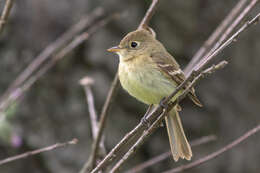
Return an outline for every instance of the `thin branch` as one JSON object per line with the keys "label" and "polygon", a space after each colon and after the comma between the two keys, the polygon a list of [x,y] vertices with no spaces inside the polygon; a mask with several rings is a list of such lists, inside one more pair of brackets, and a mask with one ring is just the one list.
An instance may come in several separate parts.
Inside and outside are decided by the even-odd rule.
{"label": "thin branch", "polygon": [[192,58],[188,65],[185,67],[184,71],[190,71],[195,65],[203,56],[209,49],[217,40],[223,33],[230,24],[237,16],[241,11],[242,9],[249,0],[240,0],[236,5],[230,12],[227,16],[215,30],[210,37],[206,40],[202,46],[195,54]]}
{"label": "thin branch", "polygon": [[105,124],[107,117],[108,114],[107,113],[111,105],[113,99],[116,93],[116,89],[117,89],[119,85],[118,74],[116,74],[112,83],[105,102],[104,106],[103,106],[100,118],[99,125],[98,129],[97,138],[94,140],[93,145],[89,159],[87,160],[80,171],[80,173],[84,173],[88,171],[92,170],[95,165],[96,161],[96,157],[99,150],[99,146],[102,138],[105,126]]}
{"label": "thin branch", "polygon": [[134,154],[144,141],[147,138],[158,128],[160,124],[163,120],[167,113],[168,112],[177,104],[183,99],[184,99],[189,92],[190,90],[198,81],[219,69],[221,69],[228,63],[225,61],[223,61],[216,65],[213,65],[209,68],[203,71],[197,76],[194,79],[191,83],[177,99],[172,103],[170,103],[168,109],[163,111],[157,119],[148,129],[149,130],[144,131],[142,135],[137,141],[127,152],[116,164],[111,170],[111,171],[109,172],[114,173],[118,172],[122,165]]}
{"label": "thin branch", "polygon": [[84,89],[88,105],[88,108],[91,122],[92,134],[94,141],[97,137],[98,131],[98,124],[96,111],[94,102],[94,98],[93,93],[91,87],[94,83],[94,80],[92,78],[88,77],[84,77],[84,78],[80,80],[80,85],[82,85]]}
{"label": "thin branch", "polygon": [[[141,121],[133,130],[126,134],[122,140],[110,151],[107,155],[97,166],[91,173],[96,173],[100,170],[103,169],[116,158],[117,154],[127,143],[132,137],[137,135],[142,134],[144,129],[147,129],[147,124]],[[147,119],[146,119],[148,123],[155,119],[159,115],[161,115],[162,111],[163,111],[161,106],[157,106],[148,116],[147,114]],[[151,125],[150,129],[152,127]],[[145,138],[144,136],[143,138]]]}
{"label": "thin branch", "polygon": [[[80,172],[80,173],[84,173],[88,170],[90,170],[93,168],[96,155],[98,149],[99,139],[98,137],[97,140],[94,141],[92,152],[89,159],[84,165]],[[153,0],[143,19],[139,25],[138,28],[143,28],[147,26],[153,15],[155,11],[156,5],[157,5],[159,0]],[[112,97],[111,98],[107,98],[106,102],[102,110],[101,118],[100,123],[99,136],[102,136],[104,128],[107,113],[107,109],[105,109],[105,105],[106,107],[110,106]],[[113,87],[113,85],[117,86],[119,83],[118,73],[116,73],[110,90],[109,93],[113,93],[113,96],[115,93],[115,89],[118,87]],[[129,138],[124,138],[127,139],[125,142],[127,143],[127,142]],[[133,133],[128,136],[134,135],[134,133]],[[136,130],[138,131],[138,127]],[[119,150],[115,151],[118,152]],[[103,117],[105,118],[102,118]],[[89,166],[90,165],[92,166]]]}
{"label": "thin branch", "polygon": [[[87,99],[90,116],[92,131],[93,141],[97,140],[99,128],[96,111],[95,108],[94,103],[94,99],[93,94],[91,89],[91,85],[93,85],[94,81],[92,78],[88,77],[84,77],[84,78],[80,80],[80,84],[84,87],[84,89],[86,96]],[[97,155],[102,158],[105,157],[106,153],[106,151],[104,143],[104,136],[102,136],[99,146],[99,151]],[[90,163],[89,162],[88,166],[89,167]],[[99,161],[101,160],[96,160]]]}
{"label": "thin branch", "polygon": [[[229,39],[213,53],[205,59],[202,59],[196,69],[195,66],[192,71],[188,76],[186,80],[184,80],[168,98],[163,101],[167,104],[168,104],[172,97],[176,95],[179,91],[183,89],[189,81],[198,81],[201,77],[205,75],[204,73],[201,73],[208,63],[225,48],[235,40],[238,36],[240,34],[246,29],[253,24],[257,22],[259,18],[259,13],[257,16],[250,21],[249,21],[244,25]],[[141,134],[147,125],[147,124],[140,122],[137,126],[120,141],[107,155],[96,167],[97,168],[93,169],[91,173],[96,173],[100,170],[103,169],[116,158],[117,153],[131,138],[137,134]],[[161,115],[162,110],[162,106],[157,106],[153,112],[147,117],[147,121],[149,122],[159,115]],[[190,87],[187,87],[187,89],[176,99],[175,103],[180,101],[188,92],[188,88]],[[121,162],[116,165],[120,167],[125,158]],[[224,66],[227,62],[223,61],[225,62],[222,62],[221,66]],[[196,82],[192,82],[189,86],[193,86]],[[133,145],[132,150],[128,152],[128,153],[136,149]],[[199,73],[200,77],[196,78]],[[128,154],[124,155],[128,158]],[[118,168],[114,167],[114,171]],[[142,137],[145,138],[145,136]]]}
{"label": "thin branch", "polygon": [[202,158],[188,164],[184,165],[181,166],[165,172],[163,173],[174,173],[183,171],[197,166],[208,161],[213,159],[227,151],[233,148],[254,134],[255,134],[260,131],[260,124],[254,128],[250,130],[240,137],[229,144],[218,150]]}
{"label": "thin branch", "polygon": [[202,70],[204,66],[211,62],[213,58],[214,57],[218,54],[225,48],[229,45],[234,41],[238,39],[238,36],[248,28],[254,24],[255,24],[259,21],[260,17],[260,13],[258,13],[254,18],[249,21],[248,21],[236,32],[226,41],[220,46],[215,50],[214,51],[211,55],[207,56],[204,58],[196,65],[194,69],[198,72]]}
{"label": "thin branch", "polygon": [[[116,13],[103,19],[93,25],[85,32],[79,35],[74,39],[67,45],[62,49],[39,69],[35,74],[25,81],[23,85],[15,89],[12,89],[12,91],[9,97],[1,102],[0,105],[0,112],[2,112],[12,103],[22,96],[24,93],[26,91],[43,75],[58,62],[58,60],[62,59],[63,58],[74,49],[85,41],[100,28],[104,26],[113,19],[117,18],[118,14]],[[14,93],[19,93],[19,95],[15,94],[15,96]]]}
{"label": "thin branch", "polygon": [[136,142],[127,152],[116,164],[111,170],[110,173],[113,173],[118,172],[121,167],[137,150],[141,145],[145,139],[149,137],[156,128],[160,126],[158,126],[162,121],[165,116],[166,116],[167,112],[167,110],[163,109],[163,112],[161,114],[153,124],[146,130],[144,132],[141,136]]}
{"label": "thin branch", "polygon": [[[235,20],[227,29],[222,35],[212,48],[208,52],[205,56],[198,58],[201,59],[206,59],[208,57],[219,48],[219,47],[233,31],[238,25],[245,17],[248,13],[259,1],[260,0],[251,0],[251,1],[240,14]],[[185,68],[185,73],[187,74],[189,73],[192,66]]]}
{"label": "thin branch", "polygon": [[102,111],[100,117],[98,133],[96,141],[94,143],[94,148],[93,150],[95,154],[94,153],[93,159],[95,160],[96,155],[98,151],[98,149],[97,147],[100,142],[101,138],[102,137],[105,126],[106,118],[107,120],[108,111],[111,106],[111,104],[116,93],[116,91],[119,86],[118,74],[114,78],[113,83],[112,81],[111,87],[108,93],[108,95],[106,99],[105,103],[102,109]]}
{"label": "thin branch", "polygon": [[[116,158],[117,154],[129,141],[132,137],[137,135],[137,134],[141,132],[146,128],[145,124],[144,124],[140,122],[136,127],[124,136],[121,140],[107,155],[96,167],[96,168],[91,171],[91,173],[96,173],[100,170],[103,169]],[[160,111],[162,111],[161,109]]]}
{"label": "thin branch", "polygon": [[25,69],[24,71],[19,74],[17,78],[13,81],[3,95],[1,96],[0,101],[0,112],[2,108],[2,106],[4,101],[8,99],[10,95],[28,79],[37,69],[39,69],[42,64],[56,53],[63,47],[67,44],[79,33],[84,29],[90,26],[98,19],[105,14],[102,8],[96,8],[92,13],[88,15],[83,17],[77,24],[73,26],[56,40],[45,48]]}
{"label": "thin branch", "polygon": [[[110,97],[110,93],[114,93],[114,91],[116,87],[119,83],[118,78],[118,74],[116,74],[110,90],[105,104],[102,110],[100,122],[100,128],[99,130],[100,134],[97,139],[94,143],[93,154],[92,159],[94,162],[95,158],[96,152],[97,154],[98,147],[97,147],[101,136],[102,136],[104,128],[104,126],[106,118],[108,107],[110,104],[112,97]],[[158,3],[158,0],[153,0],[143,19],[139,25],[138,29],[139,28],[143,28],[147,26],[153,15],[155,11],[156,7]]]}
{"label": "thin branch", "polygon": [[[150,159],[149,160],[142,163],[127,171],[126,173],[136,173],[140,172],[149,167],[153,166],[159,162],[160,162],[172,156],[170,149],[169,151],[163,153]],[[190,143],[192,147],[199,146],[203,144],[205,144],[216,140],[217,139],[215,135],[208,135],[210,136],[205,136],[195,140]]]}
{"label": "thin branch", "polygon": [[[18,91],[24,93],[24,91],[28,90],[36,81],[52,67],[56,64],[56,62],[64,57],[70,52],[74,49],[79,45],[85,41],[100,28],[104,26],[113,19],[117,18],[120,16],[116,13],[115,13],[101,20],[90,27],[89,30],[83,33],[78,36],[59,52],[47,63],[33,76],[25,82],[25,83],[21,88],[17,88],[14,92]],[[19,97],[15,97],[15,99],[17,99],[24,94],[19,94]],[[11,101],[13,102],[14,100],[12,99]],[[10,103],[11,102],[7,103],[10,104]]]}
{"label": "thin branch", "polygon": [[43,148],[31,151],[26,152],[22,154],[21,154],[11,157],[1,160],[0,161],[0,165],[1,165],[14,161],[21,159],[27,158],[27,157],[35,155],[43,152],[50,151],[60,148],[65,147],[69,145],[74,145],[78,143],[78,139],[75,138],[70,141],[62,143],[57,143],[53,145]]}
{"label": "thin branch", "polygon": [[3,30],[5,25],[7,22],[11,9],[13,5],[13,0],[6,0],[6,2],[1,16],[0,21],[0,34],[1,34]]}
{"label": "thin branch", "polygon": [[151,4],[144,17],[139,25],[138,29],[144,28],[148,27],[148,25],[151,19],[155,12],[157,5],[159,1],[160,0],[153,0]]}

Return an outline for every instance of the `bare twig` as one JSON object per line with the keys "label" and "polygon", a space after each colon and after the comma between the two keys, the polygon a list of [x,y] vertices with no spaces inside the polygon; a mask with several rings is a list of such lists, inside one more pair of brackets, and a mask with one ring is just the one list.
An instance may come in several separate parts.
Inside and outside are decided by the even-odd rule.
{"label": "bare twig", "polygon": [[[259,1],[260,0],[251,0],[251,1],[233,22],[226,30],[221,36],[219,39],[211,49],[207,52],[205,56],[200,56],[196,62],[197,63],[201,58],[204,59],[207,57],[209,57],[215,50],[219,48],[219,47],[226,39],[238,25],[245,17],[248,13]],[[195,64],[195,63],[192,65],[187,65],[190,67],[185,68],[185,72],[187,75],[190,71],[191,73],[191,69]]]}
{"label": "bare twig", "polygon": [[186,72],[191,70],[195,65],[203,56],[209,49],[217,40],[223,33],[225,30],[236,17],[241,11],[242,9],[249,0],[240,0],[236,5],[230,12],[227,16],[215,30],[210,37],[206,40],[202,46],[195,54],[192,58],[188,65],[185,67],[184,71]]}
{"label": "bare twig", "polygon": [[[167,112],[167,110],[163,109],[163,111],[154,123],[146,130],[144,132],[141,136],[136,142],[127,152],[116,164],[111,170],[110,173],[113,173],[118,172],[121,167],[137,150],[141,145],[145,139],[151,135],[152,133],[158,126],[162,121],[165,116],[166,116]],[[172,108],[171,106],[170,110]]]}
{"label": "bare twig", "polygon": [[10,13],[11,9],[13,5],[13,0],[6,0],[6,2],[1,16],[0,21],[0,34],[1,34],[3,30],[6,23],[7,23],[8,17]]}
{"label": "bare twig", "polygon": [[147,27],[151,19],[155,12],[157,5],[159,1],[160,0],[153,0],[151,4],[144,17],[139,25],[138,29],[145,28]]}
{"label": "bare twig", "polygon": [[[107,164],[111,163],[115,158],[119,150],[124,147],[127,142],[134,136],[138,134],[142,134],[143,130],[147,128],[146,125],[148,124],[146,124],[141,121],[132,131],[125,135],[123,139],[111,150],[108,154],[98,165],[91,173],[96,173],[100,170],[107,166]],[[153,111],[148,115],[147,116],[147,122],[150,122],[157,117],[159,116],[157,115],[162,115],[162,108],[161,106],[157,106],[154,111]],[[137,145],[140,145],[140,143],[144,138],[145,140],[146,135],[141,136],[142,139],[138,143]],[[157,122],[156,124],[149,128],[157,126]],[[136,149],[135,147],[131,149],[133,150],[132,151]],[[160,120],[162,120],[163,117],[162,116]],[[128,154],[127,157],[129,156]],[[130,153],[132,153],[131,151]],[[125,162],[125,159],[124,160]]]}
{"label": "bare twig", "polygon": [[[147,168],[152,166],[168,158],[172,155],[171,152],[172,151],[168,151],[166,152],[165,152],[148,160],[143,163],[142,163],[127,171],[126,173],[137,173],[142,171]],[[192,147],[199,146],[203,144],[205,144],[216,140],[217,139],[215,135],[208,135],[210,136],[205,136],[195,140],[190,143]]]}
{"label": "bare twig", "polygon": [[96,173],[100,170],[103,169],[116,158],[117,154],[128,142],[132,137],[141,132],[145,129],[145,125],[143,123],[139,123],[133,130],[126,134],[120,142],[110,151],[107,155],[96,167],[96,168],[91,171],[91,173]]}
{"label": "bare twig", "polygon": [[[140,24],[139,23],[138,29],[142,28],[146,28],[154,13],[156,6],[157,5],[159,0],[153,0],[143,19]],[[144,128],[145,127],[139,126],[133,130],[124,137],[121,144],[126,144],[129,140],[130,138],[136,134],[136,132]],[[104,165],[102,165],[102,167],[107,164],[106,162],[108,162],[113,161],[110,159],[114,156],[112,155],[107,155],[107,157],[102,160],[99,164],[99,166],[101,165],[100,163],[102,162]],[[81,171],[79,172],[81,173],[85,173],[87,168],[87,164],[86,162],[85,165]],[[118,73],[117,73],[114,78],[114,82],[112,83],[119,83],[118,78]],[[120,146],[118,149],[117,147],[114,151],[112,150],[111,149],[110,153],[116,153],[120,150]],[[95,160],[94,154],[91,154],[90,158],[93,160]],[[95,140],[94,146],[96,146],[98,144]],[[110,92],[115,92],[113,88],[112,91],[110,89]],[[95,149],[94,147],[93,153],[96,153]],[[88,163],[93,163],[93,161]],[[110,102],[109,99],[108,102]],[[114,87],[110,87],[112,88]]]}
{"label": "bare twig", "polygon": [[[204,59],[202,59],[198,65],[192,69],[191,74],[190,72],[186,80],[184,80],[168,98],[164,100],[166,105],[170,101],[172,97],[176,95],[178,92],[184,88],[188,82],[193,81],[189,86],[192,86],[208,72],[204,71],[203,73],[203,70],[209,62],[211,62],[213,58],[217,55],[225,48],[235,40],[238,36],[240,34],[246,29],[253,24],[257,22],[259,18],[259,13],[257,16],[250,21],[249,21],[244,25],[232,36],[222,45],[214,52],[209,56]],[[108,154],[97,166],[91,173],[96,173],[100,170],[103,169],[110,163],[115,159],[117,153],[130,139],[131,138],[137,134],[138,134],[142,133],[146,126],[147,125],[141,122],[138,125],[120,141]],[[115,171],[121,166],[124,161],[128,159],[131,154],[135,152],[136,146],[140,145],[140,144],[142,140],[139,137],[140,141],[139,139],[134,146],[124,155],[123,159],[120,160],[113,169]],[[148,122],[149,122],[159,115],[161,115],[162,110],[161,106],[157,106],[155,110],[147,117]],[[188,91],[188,86],[183,93],[183,94],[178,97],[175,102],[175,104],[177,103],[185,97]],[[227,62],[223,61],[225,62],[221,62],[218,67],[220,67],[224,66]],[[144,139],[145,139],[146,135],[142,136],[140,137]],[[210,67],[213,68],[213,72],[216,67]]]}
{"label": "bare twig", "polygon": [[213,58],[214,57],[218,54],[225,48],[229,45],[235,40],[237,40],[239,35],[243,32],[249,27],[253,25],[251,24],[255,24],[259,21],[260,17],[260,13],[258,13],[254,18],[249,21],[248,21],[236,32],[226,41],[220,46],[211,54],[202,59],[195,67],[194,69],[197,71],[201,71],[206,64],[210,63]]}
{"label": "bare twig", "polygon": [[[94,103],[94,99],[93,94],[91,89],[91,85],[93,85],[94,81],[92,78],[88,77],[84,77],[84,78],[80,80],[80,84],[84,87],[84,89],[86,96],[87,99],[90,116],[91,121],[92,133],[93,137],[93,141],[97,140],[99,128],[96,111],[95,108]],[[105,156],[106,152],[104,144],[104,137],[103,135],[99,144],[99,152],[98,152],[102,158]]]}
{"label": "bare twig", "polygon": [[96,161],[96,157],[99,150],[99,144],[102,138],[105,126],[105,124],[107,117],[108,114],[107,113],[112,102],[113,98],[116,93],[116,89],[117,89],[119,85],[118,74],[116,74],[112,83],[105,102],[104,106],[103,106],[100,118],[98,130],[97,137],[94,141],[90,156],[88,160],[84,165],[80,171],[80,173],[84,173],[92,169],[95,165]]}
{"label": "bare twig", "polygon": [[91,87],[94,83],[94,80],[92,78],[88,77],[84,77],[84,78],[80,80],[80,84],[83,86],[85,93],[88,105],[88,108],[90,116],[92,131],[93,140],[97,138],[98,130],[98,124],[96,111],[94,103],[94,97],[92,92]]}
{"label": "bare twig", "polygon": [[[62,49],[53,57],[47,62],[33,75],[28,79],[25,81],[23,85],[15,89],[12,89],[12,91],[9,97],[1,102],[0,103],[0,112],[3,112],[9,105],[10,104],[17,100],[20,96],[22,96],[26,90],[27,90],[43,75],[61,59],[63,58],[70,52],[85,41],[100,28],[104,26],[110,21],[115,18],[119,16],[116,12],[115,14],[114,14],[103,19],[93,25],[85,32],[79,35],[74,39],[67,45]],[[13,93],[20,93],[18,98],[16,94],[15,97],[10,97],[13,96]]]}
{"label": "bare twig", "polygon": [[96,141],[94,143],[94,148],[93,150],[95,154],[94,153],[93,159],[95,160],[96,155],[98,151],[97,147],[99,143],[102,136],[104,130],[105,124],[107,117],[108,114],[107,114],[112,102],[114,97],[116,93],[116,90],[118,87],[119,86],[118,75],[116,75],[113,81],[104,105],[102,109],[101,115],[100,116],[99,127]]}
{"label": "bare twig", "polygon": [[99,18],[103,15],[104,15],[104,13],[103,9],[99,8],[97,8],[89,15],[83,17],[77,24],[72,27],[62,35],[55,41],[49,45],[31,62],[22,73],[20,73],[16,79],[10,85],[3,95],[1,96],[0,101],[0,111],[1,111],[4,100],[5,102],[13,92],[25,82],[28,78],[30,76],[38,69],[39,69],[42,64],[48,59],[50,58],[56,53],[63,47],[80,32],[85,28],[89,27],[92,24]]}
{"label": "bare twig", "polygon": [[43,148],[27,152],[26,152],[22,154],[7,158],[6,159],[0,160],[0,165],[1,165],[14,161],[21,159],[23,159],[29,156],[35,155],[43,152],[50,151],[60,148],[65,147],[69,145],[73,145],[78,143],[78,139],[75,138],[70,141],[62,143],[57,143],[53,145]]}
{"label": "bare twig", "polygon": [[203,71],[197,76],[194,79],[190,84],[184,91],[174,102],[169,104],[169,106],[167,110],[163,110],[163,113],[161,113],[154,123],[147,129],[149,130],[144,131],[142,135],[137,141],[127,152],[116,164],[111,170],[111,171],[109,172],[114,173],[118,172],[121,166],[134,154],[144,141],[147,138],[156,130],[159,125],[163,120],[166,115],[166,113],[170,111],[173,107],[183,99],[184,99],[192,87],[200,80],[208,75],[213,73],[217,70],[223,68],[227,63],[226,61],[222,61],[217,65],[213,65],[209,68]]}
{"label": "bare twig", "polygon": [[259,123],[256,127],[250,130],[240,137],[229,144],[218,150],[202,158],[188,164],[184,165],[181,166],[165,172],[163,173],[174,173],[179,172],[195,167],[199,165],[215,158],[220,155],[236,146],[247,139],[247,138],[260,131],[260,125]]}
{"label": "bare twig", "polygon": [[[95,108],[94,102],[94,98],[93,93],[91,87],[93,85],[94,81],[92,78],[88,77],[84,77],[84,78],[80,80],[80,84],[84,87],[84,90],[86,95],[88,106],[90,116],[92,131],[93,140],[96,140],[98,135],[98,128],[99,130],[98,124],[98,120]],[[104,157],[106,152],[104,144],[104,135],[103,138],[102,138],[99,146],[101,150],[102,156]]]}
{"label": "bare twig", "polygon": [[217,55],[225,48],[229,45],[235,40],[237,40],[238,36],[249,27],[253,24],[257,23],[258,22],[260,17],[260,12],[259,14],[249,21],[248,21],[235,33],[226,41],[213,52],[213,53],[206,57],[200,60],[198,64],[193,68],[191,72],[189,72],[187,77],[176,89],[169,97],[164,100],[165,104],[166,103],[171,100],[171,98],[177,94],[189,81],[193,80],[198,73],[202,72],[206,65],[210,63],[213,59]]}

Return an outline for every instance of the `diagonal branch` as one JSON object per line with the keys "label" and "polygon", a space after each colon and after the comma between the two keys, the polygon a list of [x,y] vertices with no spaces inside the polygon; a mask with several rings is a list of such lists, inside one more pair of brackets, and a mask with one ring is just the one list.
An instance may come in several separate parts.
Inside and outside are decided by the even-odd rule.
{"label": "diagonal branch", "polygon": [[13,81],[5,92],[0,98],[0,112],[4,101],[8,99],[12,93],[24,83],[37,69],[41,68],[41,66],[45,61],[49,59],[63,47],[67,45],[74,37],[84,29],[90,26],[98,19],[105,14],[102,8],[97,8],[89,15],[83,17],[77,24],[73,26],[56,40],[45,48],[25,69],[24,71],[19,74],[17,78]]}
{"label": "diagonal branch", "polygon": [[145,28],[147,28],[151,19],[155,12],[157,5],[159,1],[160,0],[153,0],[151,4],[144,17],[139,25],[138,29]]}
{"label": "diagonal branch", "polygon": [[191,68],[195,66],[195,65],[212,46],[222,34],[227,28],[230,24],[237,16],[241,11],[242,9],[249,0],[240,0],[236,5],[230,12],[227,16],[215,30],[212,34],[204,43],[201,47],[195,54],[192,58],[188,65],[185,67],[184,71],[190,71]]}
{"label": "diagonal branch", "polygon": [[104,26],[113,19],[117,18],[118,16],[116,12],[115,14],[114,14],[103,19],[94,24],[85,32],[77,36],[69,43],[55,55],[47,62],[38,69],[38,71],[28,79],[20,86],[16,88],[12,89],[12,91],[8,97],[1,102],[0,103],[0,112],[2,112],[12,103],[17,100],[22,96],[24,95],[25,91],[26,91],[43,75],[51,68],[61,59],[63,58],[74,49],[85,41],[100,28]]}
{"label": "diagonal branch", "polygon": [[[176,95],[179,91],[183,89],[186,84],[191,81],[194,81],[189,86],[193,86],[199,79],[205,75],[205,73],[201,73],[208,63],[212,61],[220,52],[238,38],[238,36],[250,26],[255,23],[259,20],[259,16],[260,14],[258,14],[258,15],[244,25],[232,36],[224,43],[213,53],[209,56],[204,59],[201,60],[199,64],[195,67],[193,69],[189,74],[186,80],[182,82],[182,84],[178,86],[174,92],[166,99],[164,100],[165,104],[168,104],[172,97]],[[91,173],[96,173],[100,170],[104,168],[115,159],[117,152],[134,136],[138,134],[142,134],[146,126],[147,128],[147,124],[140,122],[137,126],[122,139],[108,154],[98,165]],[[162,109],[161,106],[157,106],[155,110],[147,117],[147,121],[150,122],[160,115],[161,119],[163,117],[161,113],[162,113]],[[185,94],[187,94],[188,90],[186,89],[181,96],[179,96],[175,102],[175,104],[185,97]],[[227,62],[223,61],[219,66],[224,66]],[[141,144],[142,140],[141,140],[134,145],[137,146]],[[121,165],[124,161],[119,162],[117,166],[120,167]],[[131,154],[126,154],[124,158],[128,158]],[[133,145],[132,151],[136,149]],[[215,65],[211,68],[216,69]],[[142,138],[146,138],[145,134]],[[116,166],[113,170],[117,170]],[[152,132],[152,130],[149,131]],[[131,153],[129,149],[129,152]]]}
{"label": "diagonal branch", "polygon": [[229,144],[218,150],[202,158],[188,164],[184,165],[181,166],[168,171],[162,173],[174,173],[179,172],[195,167],[199,165],[215,158],[220,155],[236,146],[247,139],[248,138],[254,134],[255,134],[260,131],[260,125],[259,123],[256,127],[250,130],[240,137]]}
{"label": "diagonal branch", "polygon": [[[143,143],[145,139],[149,137],[159,126],[161,122],[162,122],[164,118],[171,109],[182,100],[184,99],[189,92],[192,87],[199,81],[203,78],[213,73],[217,70],[223,68],[228,63],[225,61],[223,61],[216,65],[213,65],[209,68],[203,71],[198,74],[184,91],[174,102],[168,104],[168,106],[167,110],[163,109],[163,111],[159,116],[148,129],[149,130],[145,130],[141,136],[137,141],[127,152],[122,158],[122,159],[117,162],[115,166],[111,169],[110,173],[115,173],[119,171],[120,167],[132,156]],[[147,118],[149,122],[150,115],[148,118]]]}
{"label": "diagonal branch", "polygon": [[[103,133],[106,118],[107,114],[107,108],[110,106],[112,97],[107,97],[105,104],[102,110],[100,121],[99,133],[97,140],[94,141],[92,152],[88,161],[89,162],[86,162],[80,172],[80,173],[84,173],[89,169],[91,168],[92,169],[94,165],[93,165],[95,160],[95,156],[98,150],[99,141]],[[147,26],[153,15],[155,11],[156,5],[157,5],[159,0],[153,0],[143,19],[139,25],[138,28],[142,28]],[[109,93],[113,93],[108,95],[108,96],[111,95],[113,96],[115,94],[115,90],[119,84],[119,82],[118,73],[116,73],[111,87],[109,91]],[[90,165],[92,166],[89,166]]]}
{"label": "diagonal branch", "polygon": [[70,141],[62,143],[57,143],[53,145],[43,148],[27,152],[25,152],[25,153],[14,156],[1,160],[0,161],[0,165],[1,165],[14,161],[21,159],[27,158],[27,157],[42,153],[43,152],[50,151],[60,148],[65,147],[69,145],[73,145],[78,143],[78,139],[75,138]]}
{"label": "diagonal branch", "polygon": [[194,69],[197,71],[201,71],[205,65],[206,65],[212,61],[213,57],[214,57],[218,54],[225,48],[229,45],[234,41],[237,40],[239,35],[247,29],[254,24],[256,24],[260,19],[260,13],[258,13],[254,18],[249,21],[248,21],[236,32],[226,41],[215,50],[214,51],[213,53],[209,55],[204,58],[196,65]]}
{"label": "diagonal branch", "polygon": [[[136,173],[140,172],[149,167],[153,166],[159,162],[160,162],[172,156],[171,151],[168,151],[161,154],[150,159],[149,160],[142,163],[127,171],[126,173]],[[192,147],[199,146],[203,144],[205,144],[216,140],[217,139],[215,135],[208,135],[210,136],[205,136],[195,140],[190,143]]]}
{"label": "diagonal branch", "polygon": [[5,25],[7,22],[11,9],[13,5],[13,0],[6,0],[6,2],[1,16],[0,21],[0,34],[1,34],[3,30]]}
{"label": "diagonal branch", "polygon": [[[245,17],[248,13],[259,1],[260,0],[251,0],[251,1],[239,15],[230,25],[226,30],[227,31],[221,31],[224,32],[219,39],[214,45],[207,53],[205,51],[204,54],[206,55],[197,55],[197,57],[196,57],[193,57],[191,61],[188,65],[184,70],[185,74],[188,74],[194,66],[198,63],[200,59],[204,59],[212,54],[227,38],[240,23]],[[233,10],[237,10],[235,9],[240,7],[239,6],[242,4],[238,4],[238,7],[234,7],[236,8]],[[195,58],[196,58],[196,61],[196,62],[191,62],[193,61],[195,61]],[[242,1],[241,3],[243,3]]]}

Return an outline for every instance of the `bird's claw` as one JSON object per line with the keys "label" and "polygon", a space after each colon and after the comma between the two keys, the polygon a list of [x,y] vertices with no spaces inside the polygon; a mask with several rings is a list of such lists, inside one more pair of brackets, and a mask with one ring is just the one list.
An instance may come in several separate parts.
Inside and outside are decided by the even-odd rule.
{"label": "bird's claw", "polygon": [[146,119],[146,116],[144,116],[141,120],[142,124],[143,124],[148,128],[150,126],[150,122]]}
{"label": "bird's claw", "polygon": [[168,108],[168,104],[165,102],[166,98],[165,96],[160,102],[159,104],[163,109],[167,110]]}

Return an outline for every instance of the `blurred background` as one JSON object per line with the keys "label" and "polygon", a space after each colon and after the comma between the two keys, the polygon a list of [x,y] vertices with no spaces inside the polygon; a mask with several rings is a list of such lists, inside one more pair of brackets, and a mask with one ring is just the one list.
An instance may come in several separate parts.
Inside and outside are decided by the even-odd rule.
{"label": "blurred background", "polygon": [[[0,166],[0,173],[29,173],[67,173],[78,172],[87,159],[90,152],[92,140],[88,109],[83,88],[77,82],[86,75],[95,80],[93,90],[97,112],[100,113],[118,64],[118,58],[113,54],[106,52],[107,48],[118,44],[122,37],[129,32],[135,30],[149,6],[151,1],[129,0],[111,0],[107,1],[95,0],[46,0],[42,1],[28,0],[15,1],[8,23],[0,37],[0,94],[1,96],[11,83],[43,49],[53,42],[63,33],[80,20],[82,16],[90,13],[97,7],[103,8],[106,16],[119,11],[121,17],[100,28],[85,42],[72,51],[36,82],[20,101],[6,112],[7,118],[0,120],[0,160],[26,151],[48,146],[57,142],[67,141],[73,138],[79,138],[79,144],[38,155]],[[204,136],[213,134],[218,137],[217,141],[193,148],[194,156],[193,161],[222,147],[259,123],[260,99],[260,28],[259,23],[242,34],[239,40],[227,48],[218,56],[218,60],[227,60],[230,64],[224,69],[219,71],[207,79],[201,81],[197,87],[197,94],[204,105],[203,109],[196,107],[188,100],[184,100],[181,104],[183,108],[181,115],[186,135],[190,141]],[[174,0],[160,1],[157,11],[150,24],[157,34],[157,38],[162,42],[183,68],[187,65],[193,55],[235,5],[238,1],[230,0],[196,0],[190,1]],[[260,172],[260,135],[256,134],[236,147],[213,160],[185,172],[216,173],[220,172],[241,173],[247,172],[254,173]],[[107,150],[111,149],[119,140],[139,122],[147,107],[130,96],[120,87],[119,91],[110,110],[105,132],[106,138],[105,143]],[[159,128],[145,143],[133,158],[125,165],[124,170],[155,156],[169,150],[168,138],[165,128]],[[143,171],[149,173],[157,173],[189,162],[182,160],[176,163],[170,158]],[[256,15],[260,9],[259,5],[248,15],[248,19]],[[2,11],[5,1],[0,0],[0,10]]]}

